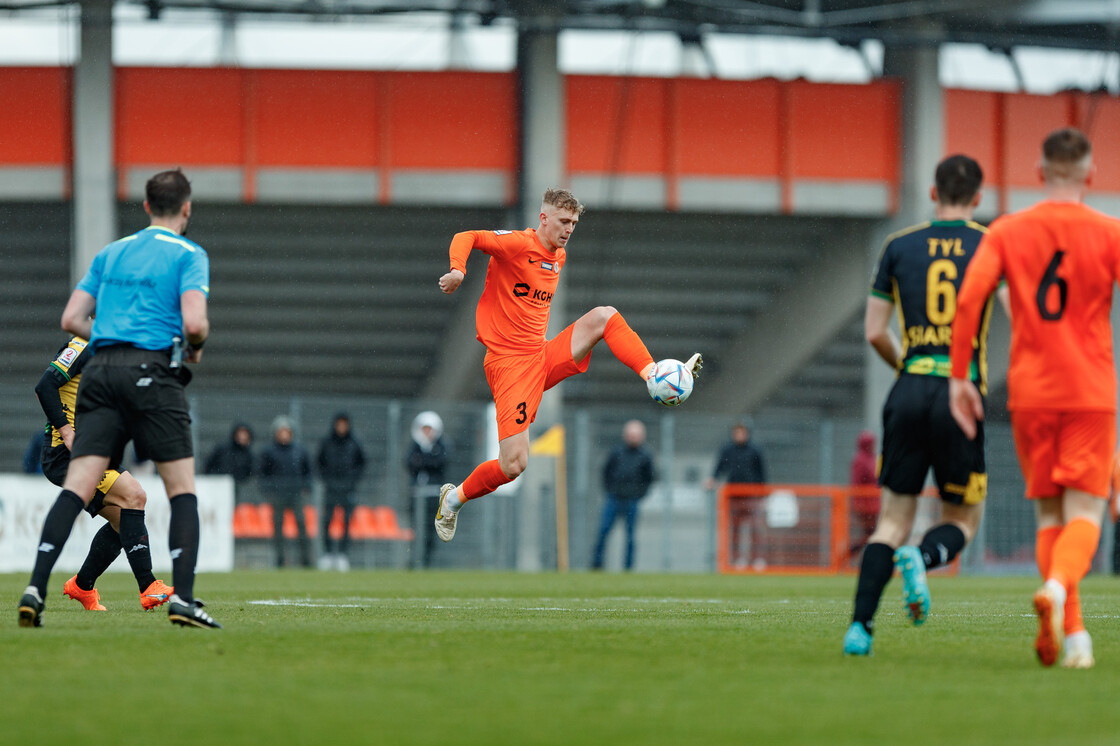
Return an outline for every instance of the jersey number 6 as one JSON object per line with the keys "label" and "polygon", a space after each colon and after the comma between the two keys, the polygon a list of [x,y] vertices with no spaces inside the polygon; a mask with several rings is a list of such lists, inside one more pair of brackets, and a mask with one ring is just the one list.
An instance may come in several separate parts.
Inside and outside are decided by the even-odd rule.
{"label": "jersey number 6", "polygon": [[[1061,319],[1066,306],[1068,293],[1068,282],[1063,278],[1058,276],[1057,272],[1065,253],[1065,250],[1057,249],[1054,254],[1040,282],[1036,295],[1036,302],[1041,318],[1047,321],[1055,321]],[[1058,306],[1056,310],[1050,311],[1047,300],[1052,286],[1056,286],[1058,290]]]}

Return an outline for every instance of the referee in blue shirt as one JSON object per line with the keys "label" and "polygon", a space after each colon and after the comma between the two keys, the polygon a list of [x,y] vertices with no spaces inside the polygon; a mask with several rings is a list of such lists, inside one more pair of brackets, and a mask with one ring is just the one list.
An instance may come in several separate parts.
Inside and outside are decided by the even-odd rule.
{"label": "referee in blue shirt", "polygon": [[[62,490],[45,519],[32,576],[18,607],[20,627],[40,626],[49,575],[82,509],[90,500],[111,456],[132,438],[139,453],[155,462],[171,502],[169,541],[173,566],[174,593],[167,604],[172,623],[203,628],[220,627],[192,596],[199,539],[199,527],[189,411],[184,387],[189,376],[179,365],[176,337],[188,344],[181,352],[183,361],[198,363],[208,332],[209,260],[201,246],[184,238],[191,213],[190,184],[180,170],[160,172],[147,182],[144,207],[150,218],[150,227],[108,245],[96,255],[87,273],[75,289],[62,315],[62,329],[90,340],[93,356],[85,370],[76,403],[76,434],[69,468]],[[148,543],[146,534],[127,536],[123,530],[120,538],[126,551]]]}

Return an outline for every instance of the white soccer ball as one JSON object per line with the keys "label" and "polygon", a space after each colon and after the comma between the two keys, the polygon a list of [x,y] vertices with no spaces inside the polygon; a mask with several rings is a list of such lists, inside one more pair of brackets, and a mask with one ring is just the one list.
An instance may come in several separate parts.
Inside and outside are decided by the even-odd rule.
{"label": "white soccer ball", "polygon": [[655,368],[647,379],[647,388],[650,395],[655,401],[666,406],[676,406],[687,400],[693,389],[694,382],[692,373],[681,361],[673,359],[665,359],[656,363]]}

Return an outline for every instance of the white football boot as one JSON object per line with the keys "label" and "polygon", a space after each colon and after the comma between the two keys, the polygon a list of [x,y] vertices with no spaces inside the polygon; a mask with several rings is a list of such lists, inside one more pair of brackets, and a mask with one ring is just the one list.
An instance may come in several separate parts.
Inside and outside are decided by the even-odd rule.
{"label": "white football boot", "polygon": [[684,364],[684,367],[690,371],[694,379],[698,377],[702,368],[703,362],[701,353],[697,352],[692,355]]}
{"label": "white football boot", "polygon": [[436,534],[442,541],[447,542],[452,540],[456,532],[457,512],[444,509],[444,503],[447,495],[457,487],[453,484],[449,483],[442,486],[440,492],[440,498],[434,523]]}

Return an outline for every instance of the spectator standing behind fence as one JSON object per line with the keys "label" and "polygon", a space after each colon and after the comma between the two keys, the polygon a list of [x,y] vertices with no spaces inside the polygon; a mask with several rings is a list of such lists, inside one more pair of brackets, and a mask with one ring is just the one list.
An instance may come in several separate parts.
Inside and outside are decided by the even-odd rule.
{"label": "spectator standing behind fence", "polygon": [[[721,479],[728,484],[765,484],[767,480],[764,456],[760,448],[751,441],[751,433],[747,423],[735,423],[731,430],[731,440],[719,452],[712,476],[704,482],[705,489],[713,489]],[[752,501],[758,498],[735,497],[730,500],[729,508],[730,530],[730,562],[736,566],[746,566],[749,558],[742,556],[740,536],[743,524],[747,523],[751,527],[750,546],[751,553],[755,548],[756,533],[753,529]]]}
{"label": "spectator standing behind fence", "polygon": [[[420,528],[424,517],[433,514],[438,508],[440,488],[445,479],[445,472],[451,453],[451,445],[443,435],[443,422],[435,411],[425,411],[418,414],[411,424],[412,445],[405,460],[412,484],[412,499],[409,503],[410,524],[415,528]],[[429,566],[434,545],[435,531],[430,527],[416,531],[417,564],[421,567]]]}
{"label": "spectator standing behind fence", "polygon": [[31,438],[26,447],[22,460],[22,472],[26,474],[38,474],[42,473],[40,458],[41,452],[48,441],[45,430],[40,427]]}
{"label": "spectator standing behind fence", "polygon": [[310,458],[305,448],[294,440],[291,419],[282,415],[273,420],[273,442],[261,453],[259,473],[261,481],[261,488],[273,509],[274,538],[277,567],[284,567],[284,548],[283,521],[285,508],[293,512],[298,532],[300,560],[304,567],[311,567],[311,550],[303,515],[304,498],[311,488],[311,471]]}
{"label": "spectator standing behind fence", "polygon": [[207,458],[204,468],[205,473],[209,475],[229,475],[234,479],[236,500],[241,501],[241,492],[248,479],[253,476],[254,468],[252,448],[252,430],[247,423],[239,422],[234,424],[228,440],[215,446]]}
{"label": "spectator standing behind fence", "polygon": [[606,498],[600,524],[599,533],[592,560],[592,569],[602,569],[604,548],[607,537],[618,517],[624,517],[627,542],[624,563],[625,570],[633,569],[635,543],[634,536],[639,501],[646,495],[654,479],[653,459],[645,445],[646,427],[640,420],[631,420],[624,425],[621,443],[614,448],[609,455],[603,470],[603,480]]}
{"label": "spectator standing behind fence", "polygon": [[[365,470],[366,461],[362,446],[352,434],[350,415],[340,411],[334,418],[331,432],[321,442],[317,458],[319,473],[324,483],[324,500],[321,518],[321,533],[324,553],[318,567],[322,570],[334,569],[344,572],[349,570],[349,528],[350,518],[355,506],[355,494],[357,486]],[[342,535],[336,544],[330,535],[329,528],[336,506],[343,509]]]}
{"label": "spectator standing behind fence", "polygon": [[[878,484],[877,458],[875,453],[876,437],[870,430],[863,430],[857,436],[855,453],[850,464],[850,485],[854,487],[872,487]],[[857,494],[851,498],[851,511],[859,537],[850,547],[850,555],[854,556],[864,545],[874,530],[880,508],[880,495],[877,490],[872,494]]]}

